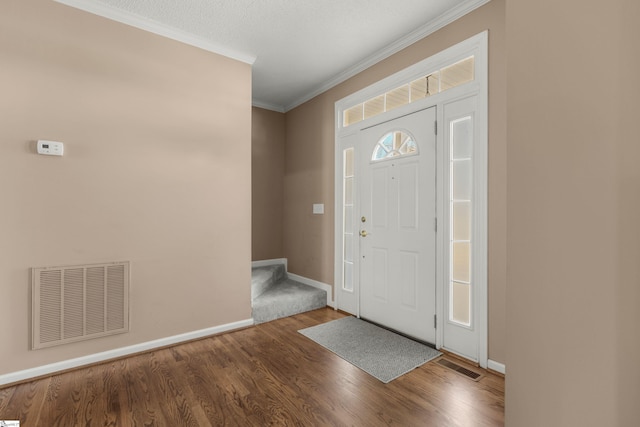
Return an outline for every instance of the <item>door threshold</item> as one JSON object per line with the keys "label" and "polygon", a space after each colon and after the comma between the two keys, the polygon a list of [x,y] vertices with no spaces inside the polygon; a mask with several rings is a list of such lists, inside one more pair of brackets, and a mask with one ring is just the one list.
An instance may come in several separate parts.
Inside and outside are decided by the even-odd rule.
{"label": "door threshold", "polygon": [[456,359],[469,365],[471,365],[475,367],[480,367],[480,364],[476,361],[467,358],[463,356],[453,352],[452,351],[445,348],[440,348],[439,351],[449,358]]}
{"label": "door threshold", "polygon": [[438,350],[434,344],[417,338],[397,330],[362,317],[358,317],[362,320],[366,322],[399,335],[416,342],[425,345],[434,349]]}

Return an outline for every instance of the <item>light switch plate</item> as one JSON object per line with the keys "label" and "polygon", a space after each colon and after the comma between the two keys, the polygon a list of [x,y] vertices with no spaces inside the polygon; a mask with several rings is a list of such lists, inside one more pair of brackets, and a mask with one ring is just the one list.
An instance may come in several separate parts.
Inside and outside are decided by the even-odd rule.
{"label": "light switch plate", "polygon": [[324,214],[324,204],[313,204],[313,214]]}

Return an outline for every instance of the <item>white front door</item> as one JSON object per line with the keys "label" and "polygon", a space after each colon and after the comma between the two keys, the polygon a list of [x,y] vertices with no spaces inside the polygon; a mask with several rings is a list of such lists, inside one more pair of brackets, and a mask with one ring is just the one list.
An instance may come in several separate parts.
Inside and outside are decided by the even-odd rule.
{"label": "white front door", "polygon": [[359,230],[360,252],[360,315],[364,318],[424,341],[435,343],[436,281],[436,137],[435,132],[436,108],[432,107],[360,131],[357,153],[361,174],[359,182],[360,206]]}

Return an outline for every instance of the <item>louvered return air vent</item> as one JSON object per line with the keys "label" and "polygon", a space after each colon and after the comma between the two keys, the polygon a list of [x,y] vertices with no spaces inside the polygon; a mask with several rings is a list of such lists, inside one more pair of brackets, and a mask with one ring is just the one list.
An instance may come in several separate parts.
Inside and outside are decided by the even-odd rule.
{"label": "louvered return air vent", "polygon": [[129,262],[112,263],[59,267],[32,268],[32,348],[37,349],[110,335],[129,332]]}

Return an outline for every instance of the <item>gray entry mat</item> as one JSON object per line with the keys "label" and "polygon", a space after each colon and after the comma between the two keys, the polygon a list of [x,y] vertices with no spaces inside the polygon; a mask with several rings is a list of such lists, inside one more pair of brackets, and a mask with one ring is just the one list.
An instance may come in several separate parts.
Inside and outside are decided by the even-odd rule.
{"label": "gray entry mat", "polygon": [[347,317],[297,331],[326,348],[347,361],[385,383],[389,382],[425,363],[438,357],[441,353],[428,346],[362,320],[354,317]]}

